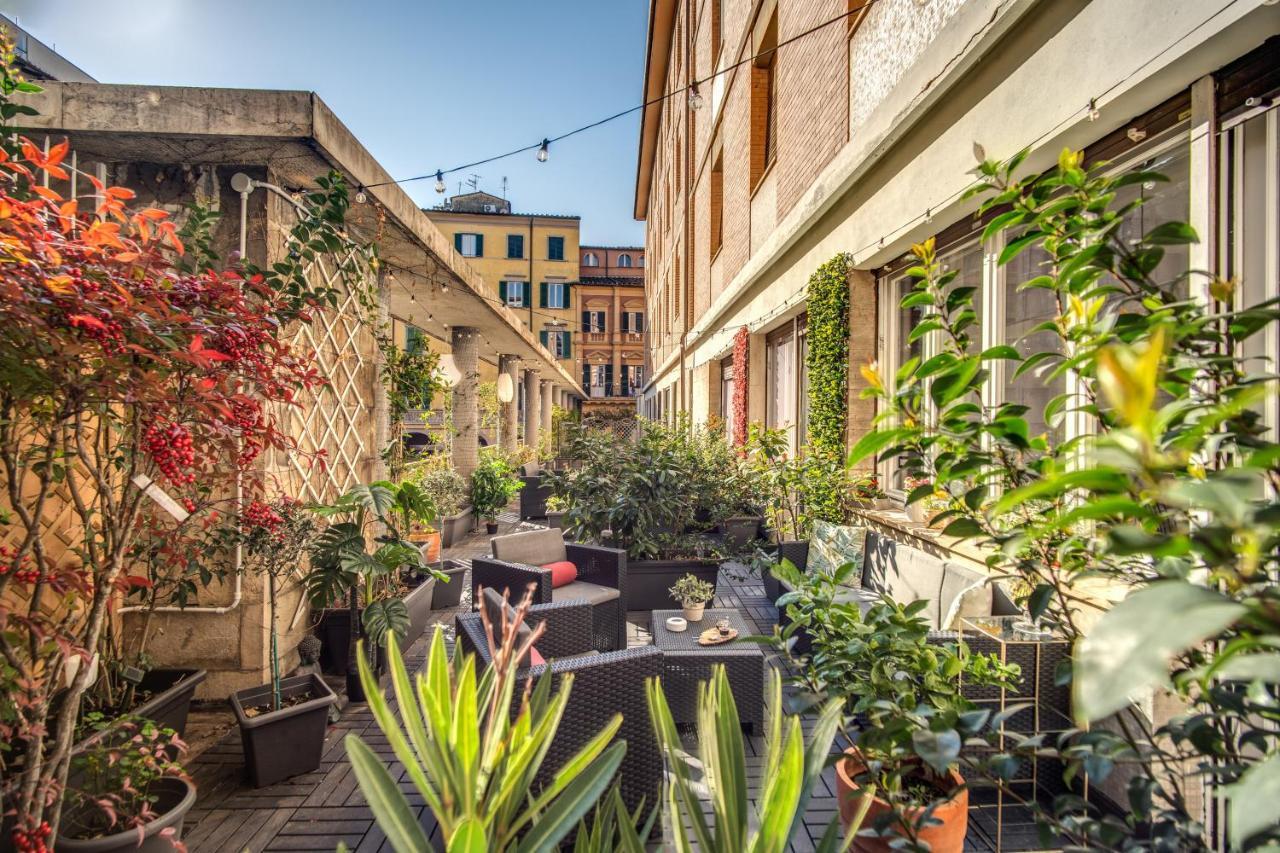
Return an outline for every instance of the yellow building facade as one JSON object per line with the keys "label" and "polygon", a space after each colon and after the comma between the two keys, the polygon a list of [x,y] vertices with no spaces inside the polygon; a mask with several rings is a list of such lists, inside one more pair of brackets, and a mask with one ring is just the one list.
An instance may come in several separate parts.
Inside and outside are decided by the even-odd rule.
{"label": "yellow building facade", "polygon": [[453,241],[454,249],[497,293],[499,298],[528,325],[571,375],[578,375],[580,337],[577,307],[580,219],[575,216],[512,212],[510,201],[481,191],[452,197],[441,206],[423,211]]}

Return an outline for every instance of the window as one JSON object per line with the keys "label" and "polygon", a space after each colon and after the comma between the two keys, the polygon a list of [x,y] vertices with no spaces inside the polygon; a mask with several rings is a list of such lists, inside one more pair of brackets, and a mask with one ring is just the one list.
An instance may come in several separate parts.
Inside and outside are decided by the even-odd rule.
{"label": "window", "polygon": [[540,334],[542,344],[558,359],[567,359],[571,357],[570,331],[557,327],[550,327],[543,330]]}
{"label": "window", "polygon": [[594,397],[603,397],[612,396],[612,374],[613,366],[609,364],[584,365],[584,379],[586,383],[589,396]]}
{"label": "window", "polygon": [[618,266],[621,268],[632,268],[632,258],[630,254],[626,253],[623,253],[618,256]]}
{"label": "window", "polygon": [[770,334],[766,340],[766,424],[769,428],[786,430],[790,446],[793,451],[797,448],[797,348],[795,331],[791,323]]}
{"label": "window", "polygon": [[643,312],[637,311],[623,311],[621,320],[622,324],[621,330],[624,332],[633,332],[638,333],[644,331],[644,316]]}
{"label": "window", "polygon": [[517,234],[507,235],[507,257],[513,259],[519,259],[524,257],[524,236]]}
{"label": "window", "polygon": [[582,331],[593,333],[602,333],[606,331],[605,320],[605,311],[601,310],[586,310],[582,312]]}
{"label": "window", "polygon": [[499,281],[499,299],[509,307],[525,307],[527,303],[527,282],[521,281]]}
{"label": "window", "polygon": [[474,233],[458,233],[454,235],[455,248],[458,253],[465,257],[483,257],[483,235]]}
{"label": "window", "polygon": [[595,267],[599,266],[599,260],[597,255],[592,252],[587,252],[583,257],[582,266]]}
{"label": "window", "polygon": [[720,404],[719,415],[724,423],[725,437],[731,445],[734,441],[733,402],[735,387],[735,378],[732,355],[721,360]]}
{"label": "window", "polygon": [[645,257],[642,253],[638,258],[637,265],[639,268],[643,268],[645,265]]}
{"label": "window", "polygon": [[767,27],[756,53],[758,57],[751,69],[750,185],[754,189],[776,157],[777,139],[776,68],[777,62],[777,17],[775,12]]}
{"label": "window", "polygon": [[541,290],[540,307],[559,309],[564,309],[569,307],[568,293],[569,285],[561,280],[541,283]]}
{"label": "window", "polygon": [[548,260],[564,260],[564,248],[565,238],[561,236],[550,236],[548,239]]}
{"label": "window", "polygon": [[639,365],[622,365],[620,396],[637,396],[643,383],[643,368]]}
{"label": "window", "polygon": [[718,154],[713,164],[710,176],[710,199],[709,203],[710,229],[710,254],[713,259],[719,251],[723,243],[723,154]]}
{"label": "window", "polygon": [[405,349],[406,353],[413,354],[417,353],[426,349],[426,337],[422,330],[414,326],[406,326],[406,338]]}

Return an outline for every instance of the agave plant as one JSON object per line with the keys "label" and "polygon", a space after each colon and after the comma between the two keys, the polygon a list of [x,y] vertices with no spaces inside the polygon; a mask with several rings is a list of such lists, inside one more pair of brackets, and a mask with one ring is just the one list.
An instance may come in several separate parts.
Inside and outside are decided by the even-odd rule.
{"label": "agave plant", "polygon": [[[647,683],[649,710],[659,742],[668,757],[669,772],[666,796],[668,839],[679,853],[691,853],[696,848],[704,853],[784,853],[795,833],[803,829],[803,815],[812,789],[827,762],[841,717],[841,701],[831,700],[822,705],[810,742],[806,747],[799,717],[782,713],[782,677],[776,669],[771,670],[764,784],[754,815],[749,806],[744,742],[738,714],[724,667],[716,666],[709,681],[700,683],[697,733],[703,776],[700,786],[695,779],[658,678]],[[848,850],[871,802],[869,797],[843,837],[837,819],[833,817],[816,848],[819,853]],[[710,794],[714,822],[709,824],[698,795],[701,787]]]}
{"label": "agave plant", "polygon": [[[554,694],[550,673],[524,689],[514,719],[510,711],[515,697],[517,663],[542,633],[541,624],[524,645],[517,645],[516,630],[527,612],[531,599],[526,595],[511,623],[502,625],[497,640],[486,620],[495,652],[492,665],[477,675],[474,656],[447,655],[442,628],[436,627],[425,668],[411,683],[396,643],[386,647],[398,711],[391,710],[362,654],[358,670],[373,714],[409,778],[434,815],[449,850],[470,853],[551,851],[574,829],[605,792],[624,757],[626,742],[611,743],[622,722],[618,714],[540,789],[533,783],[555,735],[572,690],[573,674],[564,673]],[[396,782],[381,759],[356,735],[347,735],[345,746],[361,789],[385,835],[398,853],[410,853],[430,849],[428,839]]]}

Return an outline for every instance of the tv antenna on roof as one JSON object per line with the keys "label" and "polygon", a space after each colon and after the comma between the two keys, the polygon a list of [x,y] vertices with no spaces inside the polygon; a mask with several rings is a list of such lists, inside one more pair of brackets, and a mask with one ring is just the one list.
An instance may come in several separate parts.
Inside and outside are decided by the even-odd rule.
{"label": "tv antenna on roof", "polygon": [[473,173],[466,180],[467,185],[470,186],[473,192],[478,190],[478,185],[482,176],[478,174]]}
{"label": "tv antenna on roof", "polygon": [[501,180],[502,188],[501,196],[505,200],[507,196],[508,182],[508,178],[504,175]]}

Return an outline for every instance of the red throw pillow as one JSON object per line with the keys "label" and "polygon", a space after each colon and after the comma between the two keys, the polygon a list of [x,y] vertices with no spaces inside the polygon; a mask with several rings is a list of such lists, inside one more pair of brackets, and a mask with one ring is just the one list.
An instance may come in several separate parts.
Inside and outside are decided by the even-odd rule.
{"label": "red throw pillow", "polygon": [[535,647],[530,647],[528,665],[533,666],[543,665],[547,662]]}
{"label": "red throw pillow", "polygon": [[558,588],[567,585],[577,580],[578,572],[576,565],[569,561],[558,561],[541,566],[542,569],[550,570],[552,574],[552,588]]}

